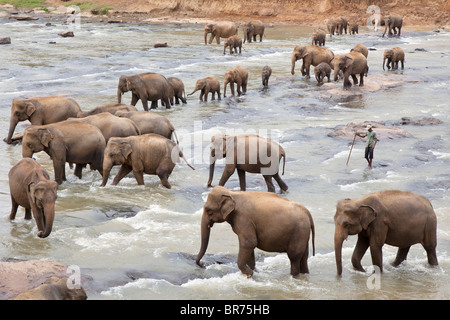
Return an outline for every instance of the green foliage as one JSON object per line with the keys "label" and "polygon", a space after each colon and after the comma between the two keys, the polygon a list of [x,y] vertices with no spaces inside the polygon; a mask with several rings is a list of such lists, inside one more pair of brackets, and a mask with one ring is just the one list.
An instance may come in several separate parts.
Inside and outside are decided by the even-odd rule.
{"label": "green foliage", "polygon": [[89,10],[92,14],[101,15],[107,14],[108,11],[114,9],[111,7],[99,4],[97,4],[87,1],[75,1],[67,4],[64,6],[77,6],[79,7],[81,11],[85,11]]}
{"label": "green foliage", "polygon": [[0,0],[0,4],[4,5],[5,4],[10,4],[17,8],[41,8],[45,7],[44,4],[44,0]]}

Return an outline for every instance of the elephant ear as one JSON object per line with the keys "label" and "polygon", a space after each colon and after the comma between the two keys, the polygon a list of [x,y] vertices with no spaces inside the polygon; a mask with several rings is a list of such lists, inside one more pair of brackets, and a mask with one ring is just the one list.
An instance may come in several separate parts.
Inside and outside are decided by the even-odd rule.
{"label": "elephant ear", "polygon": [[34,104],[30,102],[27,102],[26,105],[26,113],[29,118],[36,110],[36,108]]}
{"label": "elephant ear", "polygon": [[377,212],[370,206],[366,205],[362,205],[359,207],[359,211],[361,218],[361,224],[364,230],[367,230],[368,226],[374,221],[377,215]]}
{"label": "elephant ear", "polygon": [[132,152],[132,148],[130,143],[128,142],[122,142],[120,146],[120,149],[123,156],[126,160],[129,157]]}
{"label": "elephant ear", "polygon": [[49,147],[49,144],[52,139],[53,139],[53,135],[51,133],[47,128],[43,128],[38,130],[38,134],[40,141],[45,147]]}
{"label": "elephant ear", "polygon": [[31,201],[34,205],[35,201],[35,194],[34,190],[35,184],[36,183],[32,182],[30,183],[29,183],[27,187],[28,189],[28,193],[31,199]]}
{"label": "elephant ear", "polygon": [[235,210],[235,202],[231,195],[223,194],[221,198],[221,205],[220,203],[221,213],[223,218],[225,221],[229,214]]}

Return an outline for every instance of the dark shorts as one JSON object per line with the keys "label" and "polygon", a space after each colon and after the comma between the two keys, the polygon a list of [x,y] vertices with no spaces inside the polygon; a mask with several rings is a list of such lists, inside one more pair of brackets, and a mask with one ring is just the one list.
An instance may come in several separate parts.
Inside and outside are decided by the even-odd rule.
{"label": "dark shorts", "polygon": [[365,158],[368,159],[373,159],[373,151],[372,147],[366,147],[365,150]]}

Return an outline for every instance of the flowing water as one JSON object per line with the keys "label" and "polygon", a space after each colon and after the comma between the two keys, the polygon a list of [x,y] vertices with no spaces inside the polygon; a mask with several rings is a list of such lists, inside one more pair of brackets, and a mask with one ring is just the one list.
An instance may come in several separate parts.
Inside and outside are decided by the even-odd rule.
{"label": "flowing water", "polygon": [[[34,221],[24,221],[21,208],[14,222],[8,220],[10,205],[7,171],[21,158],[21,146],[0,143],[0,208],[0,258],[55,260],[80,267],[89,299],[446,299],[450,296],[450,217],[450,125],[449,87],[450,83],[450,33],[404,29],[401,38],[384,38],[368,29],[355,36],[346,35],[328,38],[326,45],[337,54],[346,52],[359,42],[369,47],[369,76],[365,79],[367,88],[383,80],[396,80],[362,94],[354,87],[345,95],[340,95],[342,82],[317,86],[314,77],[308,80],[301,77],[299,61],[294,76],[290,74],[290,58],[294,45],[309,44],[312,28],[295,26],[268,27],[262,43],[245,44],[241,55],[223,55],[223,45],[203,45],[203,24],[169,24],[165,25],[81,23],[73,38],[62,38],[56,34],[69,28],[57,20],[47,28],[43,19],[33,22],[0,21],[0,35],[12,37],[12,44],[0,47],[0,132],[7,136],[12,98],[57,95],[73,97],[84,110],[115,102],[118,79],[121,75],[151,71],[181,78],[190,93],[198,79],[213,75],[222,82],[225,71],[240,64],[249,70],[248,94],[238,97],[226,97],[220,101],[199,103],[197,93],[189,97],[187,105],[175,105],[169,111],[160,107],[153,111],[169,118],[175,127],[183,150],[194,171],[181,162],[177,164],[170,178],[172,189],[163,188],[156,176],[145,176],[145,186],[138,186],[133,176],[126,177],[117,187],[109,185],[118,168],[114,169],[106,187],[100,187],[101,175],[86,169],[80,181],[67,166],[68,180],[59,187],[53,231],[48,238],[39,239]],[[276,139],[286,150],[287,158],[284,179],[290,190],[280,195],[305,205],[312,214],[316,229],[316,255],[309,258],[310,273],[294,279],[289,275],[290,265],[286,254],[256,251],[258,272],[250,280],[241,274],[236,264],[238,242],[228,223],[216,224],[212,230],[203,270],[195,265],[195,258],[200,246],[200,222],[203,204],[207,197],[209,139],[214,133],[255,133]],[[335,206],[343,198],[358,198],[368,193],[384,189],[402,189],[422,194],[430,199],[438,218],[438,267],[428,267],[425,251],[419,244],[412,247],[407,260],[398,269],[390,266],[397,249],[386,244],[383,248],[384,273],[373,282],[369,250],[362,261],[367,273],[353,271],[350,260],[357,236],[351,236],[343,245],[343,278],[336,277],[333,242]],[[433,117],[443,122],[435,125],[407,125],[400,127],[410,133],[410,137],[381,139],[375,151],[374,168],[370,171],[363,156],[364,142],[357,139],[346,167],[351,141],[328,136],[338,127],[353,121],[359,122],[370,121],[392,124],[406,116],[416,119]],[[405,71],[382,71],[382,51],[395,46],[401,46],[406,52]],[[257,175],[247,175],[247,190],[267,190],[263,178]],[[262,90],[261,71],[265,64],[273,68],[268,90]],[[34,156],[53,176],[52,161],[42,151]],[[236,173],[225,186],[231,189],[240,189]],[[213,184],[217,185],[224,165],[217,164]],[[153,43],[163,41],[168,43],[168,48],[153,48]],[[27,124],[20,123],[15,132],[23,131]],[[128,92],[123,98],[127,104],[132,99]]]}

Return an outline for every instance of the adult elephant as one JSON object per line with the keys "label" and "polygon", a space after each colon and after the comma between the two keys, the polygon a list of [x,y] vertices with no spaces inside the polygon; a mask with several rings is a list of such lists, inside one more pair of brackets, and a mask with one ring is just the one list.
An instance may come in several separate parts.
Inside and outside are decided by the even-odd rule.
{"label": "adult elephant", "polygon": [[390,15],[386,17],[385,18],[385,29],[383,34],[383,38],[386,33],[387,29],[388,31],[388,35],[389,37],[393,35],[392,31],[398,35],[399,37],[400,35],[403,22],[403,18],[400,16]]}
{"label": "adult elephant", "polygon": [[359,87],[364,85],[364,75],[367,75],[368,71],[368,66],[366,57],[362,54],[358,52],[354,51],[352,52],[340,55],[336,55],[332,61],[331,60],[331,65],[334,69],[334,80],[337,81],[339,73],[342,71],[344,80],[344,84],[343,85],[344,89],[350,88],[352,85],[349,79],[350,75],[351,76],[355,85],[359,84],[356,75],[360,75]]}
{"label": "adult elephant", "polygon": [[200,96],[199,97],[200,101],[204,101],[206,102],[208,98],[208,94],[211,93],[211,100],[215,100],[215,95],[217,92],[218,100],[221,100],[220,85],[220,83],[216,78],[212,77],[207,77],[202,79],[197,80],[194,90],[189,94],[187,95],[189,96],[195,93],[196,91],[201,90]]}
{"label": "adult elephant", "polygon": [[286,252],[290,260],[291,266],[291,275],[296,276],[301,273],[309,273],[308,264],[310,232],[312,233],[312,240],[313,256],[315,252],[315,229],[313,219],[308,209],[300,204],[286,199],[278,195],[264,192],[254,192],[231,191],[223,187],[217,186],[211,190],[204,206],[201,222],[201,247],[196,259],[197,265],[204,267],[200,262],[206,251],[209,241],[211,229],[215,223],[228,222],[239,238],[239,249],[237,264],[242,273],[251,277],[255,268],[255,248],[270,252]]}
{"label": "adult elephant", "polygon": [[324,30],[320,29],[317,29],[312,35],[312,45],[314,45],[325,46],[326,38],[326,33]]}
{"label": "adult elephant", "polygon": [[33,125],[43,125],[57,122],[65,120],[70,117],[77,117],[77,115],[81,110],[77,102],[73,98],[54,96],[47,96],[45,97],[36,97],[25,99],[14,99],[12,104],[11,111],[10,124],[8,136],[5,140],[6,143],[11,144],[13,134],[18,122],[28,120]]}
{"label": "adult elephant", "polygon": [[76,123],[70,120],[67,120],[56,123],[42,126],[32,125],[25,130],[22,143],[22,154],[23,158],[31,158],[33,154],[43,151],[49,155],[53,162],[55,181],[59,184],[66,180],[65,169],[65,162],[76,163],[75,174],[80,180],[82,176],[82,169],[86,164],[90,164],[92,170],[97,170],[102,174],[103,155],[106,144],[105,139],[100,129],[92,125],[85,123]]}
{"label": "adult elephant", "polygon": [[330,35],[330,37],[336,33],[337,31],[337,21],[333,19],[329,19],[327,22],[327,29]]}
{"label": "adult elephant", "polygon": [[399,47],[393,47],[395,48],[387,49],[384,51],[383,60],[383,70],[385,70],[385,62],[388,69],[388,70],[391,69],[391,62],[392,64],[392,70],[396,70],[398,69],[398,65],[399,61],[401,64],[401,68],[403,71],[404,67],[405,54],[404,51]]}
{"label": "adult elephant", "polygon": [[38,230],[38,237],[43,238],[47,237],[51,233],[55,214],[55,204],[57,197],[58,184],[54,181],[50,179],[48,172],[39,164],[34,160],[30,158],[24,158],[11,168],[8,175],[12,207],[9,219],[14,220],[19,206],[25,208],[25,219],[31,219],[31,212],[35,220]]}
{"label": "adult elephant", "polygon": [[350,50],[350,52],[354,52],[352,51],[358,52],[362,54],[367,58],[368,58],[368,52],[369,52],[367,47],[361,44],[357,44],[355,47]]}
{"label": "adult elephant", "polygon": [[337,19],[336,18],[337,24],[337,30],[339,35],[342,35],[345,31],[345,34],[347,34],[348,24],[348,19],[344,18],[345,17],[341,17]]}
{"label": "adult elephant", "polygon": [[187,162],[177,144],[166,138],[156,134],[146,134],[138,136],[133,136],[122,138],[115,137],[110,139],[105,149],[103,165],[103,180],[101,186],[105,186],[111,170],[114,165],[121,165],[120,169],[113,181],[111,185],[117,185],[126,175],[132,171],[139,185],[144,185],[144,180],[143,173],[147,174],[158,175],[163,186],[170,190],[171,186],[168,179],[176,163],[180,157],[194,170]]}
{"label": "adult elephant", "polygon": [[341,201],[337,204],[336,213],[334,217],[335,225],[334,241],[337,270],[338,275],[342,275],[342,243],[350,235],[359,235],[352,257],[352,265],[356,270],[365,272],[360,262],[369,246],[373,265],[378,266],[382,272],[382,248],[385,243],[399,248],[393,265],[397,266],[406,259],[410,246],[417,243],[421,243],[427,252],[429,265],[438,265],[435,247],[437,243],[436,235],[437,221],[435,213],[429,200],[422,196],[414,193],[396,190],[384,190],[369,194],[359,199],[353,200],[348,199]]}
{"label": "adult elephant", "polygon": [[294,69],[296,61],[302,59],[303,63],[301,69],[303,76],[306,76],[306,78],[310,78],[310,69],[311,65],[314,67],[323,62],[330,63],[334,57],[334,53],[329,49],[320,46],[314,45],[307,45],[303,46],[296,46],[293,51],[291,59],[291,74],[294,75],[295,73]]}
{"label": "adult elephant", "polygon": [[151,101],[151,109],[157,108],[158,100],[162,100],[168,110],[171,106],[170,99],[173,95],[173,90],[167,78],[160,74],[154,73],[139,73],[141,74],[130,75],[128,76],[124,75],[120,77],[117,92],[118,103],[121,104],[121,97],[123,93],[130,91],[132,92],[131,106],[135,106],[139,100],[141,100],[144,110],[148,112],[148,101]]}
{"label": "adult elephant", "polygon": [[218,185],[224,186],[233,173],[237,170],[240,184],[240,190],[246,191],[246,180],[245,173],[261,173],[265,180],[269,192],[275,192],[275,188],[272,182],[273,177],[283,191],[287,191],[288,187],[279,175],[279,164],[282,157],[283,159],[283,175],[285,164],[285,151],[279,144],[269,139],[266,139],[257,135],[219,135],[211,137],[210,156],[210,172],[207,186],[211,188],[214,173],[215,163],[217,159],[225,158],[225,167]]}
{"label": "adult elephant", "polygon": [[180,79],[176,77],[171,77],[167,78],[169,82],[173,90],[173,96],[169,98],[172,105],[176,104],[180,104],[180,99],[183,104],[187,103],[184,84],[181,79]]}
{"label": "adult elephant", "polygon": [[118,103],[116,104],[109,104],[96,107],[91,110],[87,111],[82,111],[77,114],[78,118],[81,118],[105,112],[108,112],[114,115],[115,114],[120,111],[137,111],[137,109],[135,106]]}
{"label": "adult elephant", "polygon": [[259,39],[261,43],[264,35],[265,27],[264,23],[258,20],[259,21],[252,21],[245,24],[244,24],[243,28],[244,38],[243,42],[244,44],[247,40],[250,44],[253,41],[257,42],[256,41],[257,36],[259,35]]}
{"label": "adult elephant", "polygon": [[[238,96],[239,96],[246,93],[248,80],[248,73],[247,69],[241,66],[237,66],[229,70],[227,70],[225,74],[224,81],[224,92],[223,96],[226,97],[226,88],[229,83],[232,96],[236,95],[235,94],[234,89],[234,85],[236,82]],[[242,91],[241,93],[241,89],[242,87]]]}
{"label": "adult elephant", "polygon": [[105,139],[106,144],[111,137],[123,137],[136,135],[140,135],[141,132],[136,124],[132,120],[116,116],[108,112],[104,112],[102,113],[96,114],[82,118],[70,118],[67,120],[77,123],[85,123],[93,125],[100,129]]}
{"label": "adult elephant", "polygon": [[158,134],[168,139],[172,139],[173,135],[173,141],[178,144],[178,140],[176,136],[175,129],[171,122],[165,116],[154,113],[151,113],[143,111],[138,111],[136,112],[117,112],[116,116],[129,119],[133,121],[137,126],[141,134],[145,134],[150,133]]}
{"label": "adult elephant", "polygon": [[228,21],[224,22],[220,22],[208,23],[205,26],[204,32],[204,36],[205,46],[207,43],[207,36],[210,32],[211,34],[209,41],[210,45],[215,37],[216,39],[217,44],[220,44],[220,38],[227,38],[238,33],[238,29],[237,25],[233,22],[229,22]]}

